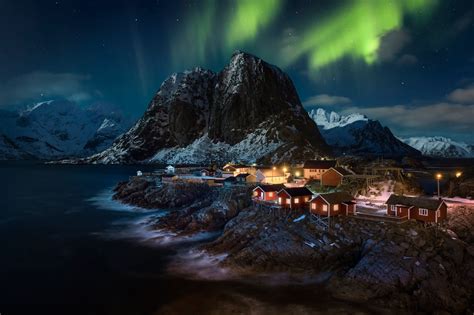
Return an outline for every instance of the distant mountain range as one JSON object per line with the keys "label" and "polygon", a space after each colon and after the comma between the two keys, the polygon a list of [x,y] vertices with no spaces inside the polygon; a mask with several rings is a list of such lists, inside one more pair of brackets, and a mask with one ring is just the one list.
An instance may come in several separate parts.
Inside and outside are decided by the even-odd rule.
{"label": "distant mountain range", "polygon": [[323,108],[309,111],[309,115],[317,124],[321,133],[328,144],[332,146],[335,152],[340,155],[360,155],[365,156],[369,155],[376,156],[394,157],[413,156],[421,156],[420,152],[414,148],[404,143],[392,134],[389,128],[382,126],[377,120],[372,120],[361,114],[355,113],[345,116],[334,112],[326,112]]}
{"label": "distant mountain range", "polygon": [[308,115],[301,103],[290,77],[278,68],[252,55],[239,51],[234,53],[228,65],[221,71],[217,73],[199,68],[173,75],[164,81],[142,118],[126,133],[119,138],[108,150],[78,162],[91,163],[214,163],[224,163],[232,160],[249,163],[272,163],[295,162],[330,154],[330,150],[321,135],[315,123]]}
{"label": "distant mountain range", "polygon": [[115,138],[127,130],[131,126],[131,122],[118,111],[114,110],[111,106],[97,103],[88,107],[82,107],[73,102],[67,101],[53,100],[34,104],[22,109],[14,111],[0,110],[0,159],[57,159],[69,157],[83,157],[102,151],[111,145]]}
{"label": "distant mountain range", "polygon": [[455,158],[465,158],[474,157],[474,145],[461,142],[456,142],[449,138],[443,137],[437,136],[439,137],[413,137],[401,139],[404,142],[422,152],[423,155],[428,156],[434,157]]}

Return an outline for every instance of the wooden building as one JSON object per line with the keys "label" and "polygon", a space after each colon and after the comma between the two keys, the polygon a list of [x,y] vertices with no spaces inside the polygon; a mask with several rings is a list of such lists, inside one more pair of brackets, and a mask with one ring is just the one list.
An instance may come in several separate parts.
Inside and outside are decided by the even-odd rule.
{"label": "wooden building", "polygon": [[277,199],[277,193],[286,187],[282,184],[278,184],[268,185],[261,184],[263,185],[259,185],[253,189],[253,197],[258,200],[267,201],[276,201]]}
{"label": "wooden building", "polygon": [[223,171],[228,172],[232,172],[236,177],[239,173],[240,174],[246,173],[255,175],[256,173],[256,168],[253,166],[246,165],[240,164],[227,164],[223,167]]}
{"label": "wooden building", "polygon": [[412,219],[423,222],[432,223],[439,223],[447,219],[447,204],[441,199],[437,199],[418,197],[409,197],[392,194],[386,202],[388,215],[395,216],[408,220]]}
{"label": "wooden building", "polygon": [[344,168],[340,167],[331,167],[325,172],[321,175],[321,185],[324,186],[336,187],[342,184],[344,177],[348,176],[353,175],[353,173]]}
{"label": "wooden building", "polygon": [[283,207],[287,208],[296,209],[307,208],[308,203],[311,198],[313,194],[310,190],[305,187],[288,188],[286,187],[277,193],[278,199],[278,204]]}
{"label": "wooden building", "polygon": [[241,173],[236,176],[237,182],[241,184],[253,184],[257,182],[256,180],[256,176],[252,174],[245,173]]}
{"label": "wooden building", "polygon": [[308,180],[315,179],[320,180],[322,174],[332,167],[336,167],[336,161],[334,160],[309,160],[304,163],[303,170],[304,174],[304,178]]}
{"label": "wooden building", "polygon": [[326,216],[349,215],[353,215],[355,212],[356,203],[354,201],[354,197],[346,192],[334,192],[332,193],[320,194],[314,197],[310,200],[309,205],[310,212],[317,215]]}

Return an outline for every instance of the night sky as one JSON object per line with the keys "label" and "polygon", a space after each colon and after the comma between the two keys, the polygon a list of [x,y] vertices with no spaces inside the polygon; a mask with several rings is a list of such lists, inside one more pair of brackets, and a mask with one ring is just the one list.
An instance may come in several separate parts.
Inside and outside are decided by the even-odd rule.
{"label": "night sky", "polygon": [[171,74],[198,66],[218,71],[227,63],[233,51],[239,49],[256,55],[288,72],[295,85],[306,108],[321,107],[346,113],[357,111],[379,120],[399,136],[427,136],[442,135],[473,144],[474,112],[474,1],[408,0],[315,1],[305,0],[218,0],[184,1],[149,0],[135,1],[66,0],[50,1],[0,0],[0,108],[7,109],[13,106],[55,98],[66,98],[85,105],[98,100],[113,103],[137,118],[141,115],[163,80]]}

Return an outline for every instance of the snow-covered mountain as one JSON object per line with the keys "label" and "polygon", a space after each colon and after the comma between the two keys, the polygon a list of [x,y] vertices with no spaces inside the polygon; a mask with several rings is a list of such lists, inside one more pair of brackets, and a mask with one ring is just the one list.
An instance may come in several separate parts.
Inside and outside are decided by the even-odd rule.
{"label": "snow-covered mountain", "polygon": [[217,73],[199,68],[172,76],[164,81],[142,118],[125,134],[118,139],[109,149],[79,162],[90,163],[130,163],[145,162],[168,163],[200,163],[237,161],[265,163],[302,160],[329,153],[329,148],[321,136],[315,123],[309,117],[303,107],[291,80],[284,72],[256,57],[242,52],[235,52],[229,63],[221,72]]}
{"label": "snow-covered mountain", "polygon": [[310,117],[315,121],[327,143],[332,146],[337,153],[343,155],[374,155],[390,157],[413,156],[420,155],[420,152],[402,142],[393,135],[389,128],[382,126],[378,121],[372,120],[361,114],[355,113],[346,116],[333,112],[326,112],[324,109],[320,108],[309,112]]}
{"label": "snow-covered mountain", "polygon": [[88,107],[83,107],[69,101],[64,101],[50,100],[52,101],[41,102],[16,111],[0,111],[0,159],[19,159],[23,158],[44,159],[57,159],[67,157],[77,157],[90,155],[100,151],[110,146],[114,139],[127,130],[131,123],[120,113],[113,110],[110,106],[103,104],[98,104]]}
{"label": "snow-covered mountain", "polygon": [[463,158],[474,157],[474,146],[461,142],[456,142],[449,138],[438,136],[434,137],[412,137],[401,139],[403,141],[407,144],[413,147],[422,152],[423,155],[434,157],[455,158]]}

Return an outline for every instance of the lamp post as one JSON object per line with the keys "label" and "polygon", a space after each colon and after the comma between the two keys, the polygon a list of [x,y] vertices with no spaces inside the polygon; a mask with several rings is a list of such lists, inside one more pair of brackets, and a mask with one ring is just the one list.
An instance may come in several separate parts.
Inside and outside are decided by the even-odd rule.
{"label": "lamp post", "polygon": [[437,183],[437,187],[438,199],[440,196],[440,181],[442,177],[442,175],[443,174],[440,173],[436,174]]}

